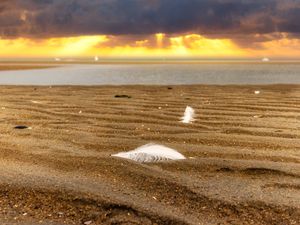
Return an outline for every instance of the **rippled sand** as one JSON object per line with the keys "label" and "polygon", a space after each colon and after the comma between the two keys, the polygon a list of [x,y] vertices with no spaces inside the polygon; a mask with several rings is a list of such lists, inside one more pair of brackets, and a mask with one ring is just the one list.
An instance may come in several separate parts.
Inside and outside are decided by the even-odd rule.
{"label": "rippled sand", "polygon": [[[113,87],[1,87],[0,92],[1,145],[0,158],[0,224],[186,224],[300,224],[300,86],[279,86],[179,86],[165,87],[143,86]],[[127,151],[151,142],[161,144],[175,149],[186,156],[188,160],[163,162],[154,164],[141,164],[109,156],[121,151]],[[179,123],[187,105],[194,107],[196,114],[196,121],[191,124]],[[12,129],[17,125],[26,125],[33,129],[21,130]],[[132,98],[115,98],[115,95],[127,95]],[[261,90],[259,95],[254,94],[255,90]]]}

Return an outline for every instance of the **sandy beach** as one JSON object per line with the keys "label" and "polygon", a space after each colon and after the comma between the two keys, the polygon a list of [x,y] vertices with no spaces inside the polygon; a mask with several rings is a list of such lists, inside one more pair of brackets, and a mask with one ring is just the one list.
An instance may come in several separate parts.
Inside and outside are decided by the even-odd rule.
{"label": "sandy beach", "polygon": [[[1,86],[0,91],[1,146],[0,157],[0,224],[7,224],[159,224],[300,224],[300,86],[292,85],[248,86],[196,86],[96,86],[92,87],[68,86],[47,86],[43,87],[23,86]],[[128,151],[148,143],[161,144],[177,150],[188,158],[185,160],[143,164],[109,156],[122,151]],[[187,105],[193,107],[196,113],[196,120],[191,124],[183,124],[179,122]],[[27,126],[32,129],[13,129],[19,125]],[[126,95],[130,98],[116,98],[115,95]],[[259,95],[253,92],[260,90]]]}

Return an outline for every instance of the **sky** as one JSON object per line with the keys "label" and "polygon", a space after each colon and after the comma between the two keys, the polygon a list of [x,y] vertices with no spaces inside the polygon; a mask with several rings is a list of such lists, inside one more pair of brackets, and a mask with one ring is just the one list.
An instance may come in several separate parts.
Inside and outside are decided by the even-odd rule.
{"label": "sky", "polygon": [[0,0],[0,57],[91,57],[96,55],[100,57],[127,58],[162,58],[166,57],[193,58],[250,58],[263,57],[286,58],[300,58],[300,0],[295,0]]}

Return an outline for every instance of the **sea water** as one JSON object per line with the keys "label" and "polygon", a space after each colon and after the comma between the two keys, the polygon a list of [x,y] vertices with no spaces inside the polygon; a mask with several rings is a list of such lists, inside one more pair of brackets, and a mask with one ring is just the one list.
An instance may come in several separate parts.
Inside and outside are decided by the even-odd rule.
{"label": "sea water", "polygon": [[80,64],[59,65],[59,67],[45,69],[14,71],[0,71],[0,85],[129,85],[133,84],[152,85],[209,84],[216,84],[220,85],[231,84],[300,84],[300,63],[264,63],[206,63],[184,64],[100,64],[96,65]]}

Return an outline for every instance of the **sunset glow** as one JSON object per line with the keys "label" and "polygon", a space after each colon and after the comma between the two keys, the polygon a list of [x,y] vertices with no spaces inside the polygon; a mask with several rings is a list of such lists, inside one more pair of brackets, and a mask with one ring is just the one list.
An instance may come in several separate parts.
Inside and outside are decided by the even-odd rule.
{"label": "sunset glow", "polygon": [[124,0],[104,1],[100,0],[72,1],[61,0],[41,1],[14,1],[0,1],[0,58],[27,57],[93,57],[97,55],[101,57],[133,58],[138,57],[172,57],[247,58],[260,57],[265,56],[283,58],[300,58],[299,35],[300,31],[299,20],[300,3],[293,0],[281,1],[277,0],[267,1],[240,1],[234,0],[226,1],[212,0],[208,1],[196,0],[190,1]]}
{"label": "sunset glow", "polygon": [[[208,39],[198,35],[191,35],[172,37],[166,37],[162,34],[155,35],[156,40],[156,44],[152,46],[149,44],[151,40],[139,40],[132,43],[125,43],[122,45],[108,46],[110,39],[106,36],[86,36],[62,38],[54,38],[43,40],[35,40],[20,38],[11,40],[5,39],[0,40],[0,46],[1,50],[0,55],[2,57],[13,57],[17,56],[22,57],[89,57],[94,55],[98,55],[104,57],[187,57],[192,57],[197,56],[201,57],[212,56],[217,56],[221,57],[226,56],[247,56],[247,51],[239,48],[231,41],[227,39]],[[163,43],[163,38],[166,38],[165,43]]]}
{"label": "sunset glow", "polygon": [[[97,55],[104,58],[109,57],[117,58],[148,57],[230,57],[260,57],[265,55],[269,55],[279,57],[297,57],[300,53],[300,41],[297,39],[292,39],[284,38],[277,40],[262,42],[258,48],[253,48],[245,46],[240,46],[230,39],[218,39],[206,38],[200,35],[194,34],[175,36],[169,36],[160,33],[147,37],[150,39],[135,40],[124,42],[121,37],[100,35],[43,39],[31,39],[27,38],[7,39],[0,39],[0,49],[1,47],[0,57],[91,57]],[[117,39],[118,43],[113,45],[110,42]]]}

